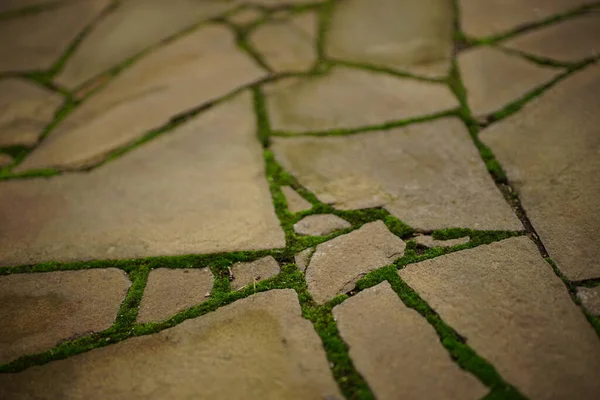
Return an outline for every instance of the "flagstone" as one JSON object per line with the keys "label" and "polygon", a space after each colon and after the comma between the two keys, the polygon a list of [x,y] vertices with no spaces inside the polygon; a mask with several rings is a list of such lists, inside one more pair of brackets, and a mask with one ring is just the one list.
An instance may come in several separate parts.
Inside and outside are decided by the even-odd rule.
{"label": "flagstone", "polygon": [[580,300],[582,304],[591,314],[596,316],[600,316],[600,285],[592,288],[582,287],[577,288],[577,296]]}
{"label": "flagstone", "polygon": [[267,256],[254,261],[253,262],[239,263],[234,264],[231,268],[233,274],[233,278],[230,283],[232,290],[239,290],[247,286],[275,276],[280,272],[280,267],[276,260],[271,256]]}
{"label": "flagstone", "polygon": [[312,204],[299,195],[295,190],[288,186],[281,187],[281,188],[286,200],[290,213],[294,213],[307,210],[312,208]]}
{"label": "flagstone", "polygon": [[302,235],[319,236],[327,235],[341,229],[350,228],[351,224],[345,220],[333,214],[317,214],[306,216],[295,224],[294,225],[294,231],[298,234]]}
{"label": "flagstone", "polygon": [[455,239],[443,240],[437,240],[430,236],[426,235],[422,235],[414,238],[415,241],[419,244],[430,248],[435,247],[452,247],[454,246],[468,243],[470,240],[469,236]]}

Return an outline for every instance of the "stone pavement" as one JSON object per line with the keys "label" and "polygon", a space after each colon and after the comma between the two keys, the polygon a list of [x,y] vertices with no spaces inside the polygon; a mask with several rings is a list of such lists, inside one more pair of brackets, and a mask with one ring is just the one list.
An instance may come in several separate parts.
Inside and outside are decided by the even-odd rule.
{"label": "stone pavement", "polygon": [[0,271],[0,399],[598,399],[600,395],[600,5],[594,0],[0,0]]}

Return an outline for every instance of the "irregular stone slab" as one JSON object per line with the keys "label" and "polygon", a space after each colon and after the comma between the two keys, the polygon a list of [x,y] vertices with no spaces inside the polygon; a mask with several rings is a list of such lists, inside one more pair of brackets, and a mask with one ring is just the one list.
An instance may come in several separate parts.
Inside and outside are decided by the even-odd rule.
{"label": "irregular stone slab", "polygon": [[577,288],[577,296],[580,300],[585,308],[593,315],[600,316],[600,286],[597,286],[593,288],[581,287]]}
{"label": "irregular stone slab", "polygon": [[388,121],[401,120],[448,110],[458,106],[457,100],[445,85],[398,78],[390,75],[357,69],[336,67],[326,75],[312,77],[283,79],[277,82],[264,86],[272,129],[296,132],[306,132],[359,127],[382,124]]}
{"label": "irregular stone slab", "polygon": [[525,1],[513,0],[489,0],[485,1],[477,0],[459,0],[459,5],[461,21],[461,27],[469,36],[482,37],[498,35],[514,30],[525,25],[544,20],[556,14],[560,14],[585,5],[596,3],[596,0],[529,0]]}
{"label": "irregular stone slab", "polygon": [[219,26],[208,26],[180,39],[143,59],[120,75],[103,90],[85,102],[66,118],[59,126],[19,167],[19,171],[51,167],[68,168],[88,166],[102,160],[111,151],[132,142],[149,130],[163,125],[173,116],[227,94],[238,87],[260,78],[263,74],[257,66],[237,49],[231,31]]}
{"label": "irregular stone slab", "polygon": [[[116,269],[93,269],[78,271],[64,271],[45,273],[17,274],[0,277],[0,346],[0,365],[23,355],[39,353],[50,349],[60,341],[107,329],[112,325],[130,284],[124,272]],[[0,398],[11,398],[11,396],[0,396]]]}
{"label": "irregular stone slab", "polygon": [[468,243],[471,239],[469,237],[465,237],[461,238],[445,240],[437,240],[432,237],[433,236],[424,235],[418,236],[413,239],[419,244],[428,247],[450,247],[454,246]]}
{"label": "irregular stone slab", "polygon": [[13,163],[13,158],[9,155],[4,153],[0,153],[0,167],[2,167],[10,165]]}
{"label": "irregular stone slab", "polygon": [[490,178],[464,125],[457,119],[446,118],[394,129],[360,134],[343,137],[319,137],[273,138],[273,150],[281,164],[323,202],[343,210],[384,206],[390,213],[415,228],[430,230],[451,227],[466,227],[485,230],[522,230],[522,226]]}
{"label": "irregular stone slab", "polygon": [[35,144],[43,130],[52,120],[57,109],[63,101],[62,96],[44,89],[37,85],[20,79],[5,79],[0,82],[0,119],[0,146],[13,146],[18,145],[31,146]]}
{"label": "irregular stone slab", "polygon": [[57,0],[2,0],[0,3],[0,12],[11,11],[34,6],[40,6],[55,2]]}
{"label": "irregular stone slab", "polygon": [[294,231],[298,234],[302,235],[319,236],[327,235],[341,229],[350,228],[351,224],[345,220],[333,214],[318,214],[304,217],[294,225]]}
{"label": "irregular stone slab", "polygon": [[396,400],[401,392],[403,399],[478,399],[484,396],[488,390],[476,378],[460,368],[451,358],[431,325],[416,311],[405,306],[387,281],[354,296],[333,308],[333,314],[343,339],[348,345],[350,355],[360,374],[366,379],[377,398],[381,400]]}
{"label": "irregular stone slab", "polygon": [[314,248],[307,248],[294,256],[294,260],[299,270],[303,272],[303,274],[306,270],[306,269],[315,250]]}
{"label": "irregular stone slab", "polygon": [[89,173],[72,173],[50,179],[15,180],[0,182],[0,209],[11,209],[11,213],[0,213],[0,265],[22,264],[53,260],[117,259],[163,255],[190,254],[280,248],[285,246],[285,238],[273,208],[271,197],[264,175],[264,161],[261,147],[255,137],[255,123],[250,94],[246,92],[201,114],[175,130]]}
{"label": "irregular stone slab", "polygon": [[441,318],[466,338],[467,342],[476,352],[489,361],[508,382],[514,384],[526,397],[534,399],[596,399],[600,389],[598,374],[600,367],[600,341],[580,310],[572,301],[565,286],[541,257],[534,243],[526,237],[518,237],[439,257],[431,260],[409,265],[398,273],[438,314]]}
{"label": "irregular stone slab", "polygon": [[289,211],[292,213],[294,213],[307,210],[312,208],[312,204],[299,195],[295,190],[288,186],[282,186],[281,189],[286,199]]}
{"label": "irregular stone slab", "polygon": [[386,0],[372,0],[367,2],[362,0],[347,0],[338,4],[331,18],[326,45],[326,53],[331,57],[342,60],[400,69],[422,75],[440,77],[448,74],[453,47],[453,12],[451,2],[446,0],[412,0],[408,1]]}
{"label": "irregular stone slab", "polygon": [[230,284],[232,290],[239,290],[249,285],[272,277],[276,275],[280,272],[280,267],[276,260],[271,256],[267,256],[252,262],[244,263],[237,263],[233,265],[231,269],[234,277]]}
{"label": "irregular stone slab", "polygon": [[213,285],[213,276],[208,268],[198,269],[180,269],[158,268],[150,272],[139,310],[137,321],[142,323],[163,321],[177,313],[198,304],[208,299],[206,294],[211,292]]}
{"label": "irregular stone slab", "polygon": [[600,121],[600,66],[592,66],[559,83],[554,87],[527,105],[518,113],[485,129],[480,136],[496,155],[518,193],[523,206],[550,255],[557,263],[562,272],[571,280],[577,280],[600,277],[600,243],[598,235],[600,231],[600,182],[597,175],[600,170],[600,137],[597,132]]}
{"label": "irregular stone slab", "polygon": [[153,335],[138,337],[113,345],[97,349],[63,360],[28,369],[20,374],[0,374],[0,398],[19,400],[32,398],[105,400],[181,399],[203,398],[210,399],[290,399],[294,400],[341,399],[337,386],[331,375],[320,339],[307,319],[303,319],[295,291],[288,289],[264,292],[236,302],[199,318],[188,320],[177,326]]}
{"label": "irregular stone slab", "polygon": [[263,12],[256,8],[245,8],[226,18],[234,24],[244,26],[253,23],[263,16]]}
{"label": "irregular stone slab", "polygon": [[459,53],[458,64],[463,82],[466,88],[468,101],[471,109],[476,116],[482,116],[498,111],[512,102],[518,100],[534,89],[548,82],[565,71],[563,69],[540,66],[528,61],[518,55],[510,55],[490,47],[477,47]]}
{"label": "irregular stone slab", "polygon": [[66,2],[64,6],[53,8],[43,12],[11,19],[3,20],[0,26],[0,38],[10,38],[10,40],[4,40],[0,49],[0,72],[23,70],[41,70],[50,68],[59,58],[81,31],[109,4],[109,0],[86,0],[88,1]]}
{"label": "irregular stone slab", "polygon": [[249,38],[250,43],[264,58],[267,64],[275,72],[302,72],[310,69],[317,60],[316,51],[317,17],[314,13],[304,13],[287,21],[276,21],[262,25],[251,34]]}
{"label": "irregular stone slab", "polygon": [[268,7],[277,7],[285,5],[293,5],[312,4],[326,1],[324,0],[269,0],[252,0],[251,2],[254,4],[260,5]]}
{"label": "irregular stone slab", "polygon": [[336,296],[348,292],[354,288],[356,281],[371,271],[390,264],[396,259],[403,255],[406,244],[400,239],[389,231],[382,221],[376,221],[364,225],[359,229],[318,245],[305,272],[308,289],[316,303],[322,304]]}
{"label": "irregular stone slab", "polygon": [[563,62],[575,62],[600,55],[600,14],[596,12],[567,20],[518,36],[502,43],[502,46],[511,49],[518,50],[541,57]]}
{"label": "irregular stone slab", "polygon": [[[219,15],[234,8],[238,2],[234,1],[205,0],[201,1],[189,0],[173,0],[166,2],[162,0],[128,0],[120,3],[118,8],[101,21],[85,39],[68,61],[56,80],[60,84],[72,88],[132,57],[147,48],[202,21]],[[220,39],[212,49],[216,54],[220,53],[219,46],[225,44],[227,40]],[[179,58],[174,59],[172,63],[189,60],[181,54]],[[200,41],[199,47],[207,46],[205,40],[192,36],[196,40]],[[226,68],[226,63],[224,59],[222,67]]]}

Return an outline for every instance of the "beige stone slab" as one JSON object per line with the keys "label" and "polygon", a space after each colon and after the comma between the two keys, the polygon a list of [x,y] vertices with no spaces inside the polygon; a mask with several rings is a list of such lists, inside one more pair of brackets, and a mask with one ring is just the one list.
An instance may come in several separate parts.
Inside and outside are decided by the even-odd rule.
{"label": "beige stone slab", "polygon": [[50,136],[19,166],[18,171],[51,167],[70,168],[86,166],[102,160],[111,151],[132,142],[149,130],[157,128],[166,123],[174,116],[195,107],[225,95],[237,88],[263,77],[261,69],[237,49],[231,32],[222,26],[207,26],[153,53],[125,71],[99,93],[85,102],[66,118]]}
{"label": "beige stone slab", "polygon": [[433,77],[443,77],[449,73],[453,44],[453,13],[451,1],[443,0],[408,0],[403,1],[393,0],[346,0],[335,7],[330,23],[325,50],[330,57],[342,60],[375,65],[408,71],[416,74]]}
{"label": "beige stone slab", "polygon": [[4,167],[12,164],[14,160],[13,159],[10,155],[4,153],[0,153],[0,167]]}
{"label": "beige stone slab", "polygon": [[582,287],[577,288],[577,296],[580,300],[582,304],[591,314],[596,316],[600,316],[600,285],[592,288]]}
{"label": "beige stone slab", "polygon": [[[85,39],[72,56],[56,79],[62,85],[72,88],[134,56],[149,47],[159,43],[163,40],[189,28],[196,24],[231,10],[240,2],[237,1],[205,0],[201,1],[193,0],[128,0],[120,3],[118,8],[105,18],[95,28]],[[218,46],[225,43],[218,40],[213,50],[218,53]],[[173,61],[181,62],[187,58],[181,55]],[[205,43],[198,46],[204,47]]]}
{"label": "beige stone slab", "polygon": [[600,370],[600,341],[580,310],[571,299],[565,285],[554,273],[550,265],[542,259],[535,244],[528,237],[518,237],[439,257],[431,260],[409,265],[400,271],[400,276],[410,286],[439,314],[442,319],[466,338],[468,344],[480,355],[490,362],[504,378],[530,399],[596,399],[600,389],[598,374]]}
{"label": "beige stone slab", "polygon": [[303,274],[306,270],[306,269],[315,250],[315,248],[308,248],[298,253],[294,256],[294,260],[299,270],[303,272]]}
{"label": "beige stone slab", "polygon": [[260,9],[254,8],[244,8],[234,14],[227,17],[228,20],[234,24],[243,26],[246,25],[251,24],[263,17],[263,13]]}
{"label": "beige stone slab", "polygon": [[[109,328],[115,320],[121,303],[124,299],[130,283],[123,271],[115,269],[94,269],[79,271],[64,271],[44,273],[7,275],[0,277],[0,361],[1,365],[26,354],[34,354],[48,350],[62,341],[93,332],[101,331]],[[0,398],[11,398],[0,394]]]}
{"label": "beige stone slab", "polygon": [[271,255],[251,262],[245,263],[237,263],[232,266],[231,269],[234,278],[230,282],[232,290],[239,290],[247,286],[272,277],[276,275],[280,272],[280,267],[276,260]]}
{"label": "beige stone slab", "polygon": [[341,229],[349,228],[352,225],[347,221],[333,214],[318,214],[314,215],[310,215],[305,217],[293,225],[295,233],[302,235],[321,236],[327,235]]}
{"label": "beige stone slab", "polygon": [[532,90],[545,84],[564,71],[563,69],[537,65],[517,55],[511,55],[490,47],[477,47],[459,53],[458,64],[463,82],[466,88],[468,103],[474,115],[481,116],[498,111],[509,104],[520,99]]}
{"label": "beige stone slab", "polygon": [[348,344],[350,356],[360,374],[366,379],[377,398],[381,400],[397,400],[400,394],[403,399],[447,399],[474,400],[482,398],[489,390],[473,376],[460,368],[451,358],[431,325],[416,311],[405,306],[387,281],[354,296],[333,308],[333,314],[343,339]]}
{"label": "beige stone slab", "polygon": [[63,6],[54,8],[43,12],[17,18],[3,20],[0,26],[0,37],[4,39],[0,47],[0,72],[24,70],[42,70],[50,68],[59,58],[81,31],[109,4],[109,0],[89,0],[67,3]]}
{"label": "beige stone slab", "polygon": [[600,66],[591,66],[563,81],[527,105],[518,113],[484,130],[479,137],[492,149],[505,170],[510,181],[519,194],[523,207],[550,255],[557,263],[562,273],[572,280],[577,280],[600,277],[600,240],[598,234],[600,230],[600,181],[597,176],[600,169],[600,137],[597,132],[600,121]]}
{"label": "beige stone slab", "polygon": [[43,399],[137,400],[148,399],[286,399],[294,400],[342,399],[328,366],[321,341],[308,320],[303,319],[295,291],[288,289],[261,293],[239,301],[196,319],[188,320],[177,326],[153,335],[138,337],[62,360],[29,369],[21,373],[0,375],[0,397],[17,400],[34,398]]}
{"label": "beige stone slab", "polygon": [[13,146],[18,145],[33,146],[44,129],[52,120],[63,99],[59,94],[51,92],[39,86],[24,80],[10,78],[0,81],[0,125],[0,146]]}
{"label": "beige stone slab", "polygon": [[461,238],[445,240],[436,240],[431,236],[425,235],[421,235],[423,236],[418,236],[413,239],[419,244],[428,247],[450,247],[454,246],[468,243],[471,239],[469,237],[465,237]]}
{"label": "beige stone slab", "polygon": [[594,0],[486,0],[459,0],[460,18],[461,27],[469,36],[482,37],[498,35],[508,32],[525,25],[544,20],[554,15],[563,13],[582,6],[597,3]]}
{"label": "beige stone slab", "polygon": [[198,269],[180,269],[158,268],[150,271],[138,313],[137,321],[142,323],[149,322],[157,322],[165,320],[177,313],[198,304],[208,299],[206,294],[211,292],[213,285],[213,276],[208,268]]}
{"label": "beige stone slab", "polygon": [[307,210],[312,208],[312,204],[306,200],[301,196],[292,188],[288,186],[283,186],[285,187],[281,187],[283,193],[286,199],[289,211],[292,213],[294,213]]}
{"label": "beige stone slab", "polygon": [[390,264],[396,259],[403,255],[406,245],[403,241],[389,231],[382,221],[376,221],[364,225],[360,228],[350,233],[339,236],[327,242],[318,245],[305,272],[308,289],[316,303],[322,304],[336,296],[348,292],[354,288],[356,281],[371,271]]}
{"label": "beige stone slab", "polygon": [[287,5],[295,5],[312,4],[322,2],[326,0],[250,0],[254,4],[270,7],[275,7]]}
{"label": "beige stone slab", "polygon": [[378,125],[390,121],[407,119],[452,109],[458,106],[457,100],[445,85],[399,78],[386,74],[350,68],[336,67],[324,76],[284,79],[272,84],[264,85],[272,129],[296,132],[318,131]]}
{"label": "beige stone slab", "polygon": [[11,213],[0,213],[0,265],[24,264],[52,260],[116,259],[164,255],[208,253],[278,248],[285,247],[285,239],[274,210],[265,175],[262,149],[255,135],[256,125],[249,92],[244,93],[205,112],[176,129],[89,173],[71,173],[49,179],[15,180],[0,182],[0,209],[10,209]]}
{"label": "beige stone slab", "polygon": [[353,135],[345,137],[317,137],[273,138],[273,151],[283,166],[322,201],[343,210],[383,206],[395,216],[415,228],[430,230],[451,227],[463,227],[488,230],[522,230],[522,226],[492,181],[464,125],[458,119],[446,118],[394,129]]}

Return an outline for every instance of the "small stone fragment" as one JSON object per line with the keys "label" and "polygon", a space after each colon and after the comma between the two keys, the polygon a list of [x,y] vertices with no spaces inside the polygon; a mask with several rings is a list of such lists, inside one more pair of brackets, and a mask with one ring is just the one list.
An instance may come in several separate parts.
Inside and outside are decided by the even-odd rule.
{"label": "small stone fragment", "polygon": [[445,240],[435,240],[432,236],[426,235],[420,235],[422,236],[417,236],[413,239],[419,244],[428,247],[452,247],[458,245],[465,244],[469,242],[471,238],[467,237]]}
{"label": "small stone fragment", "polygon": [[347,221],[333,214],[317,214],[315,215],[310,215],[305,217],[294,225],[294,230],[297,234],[313,236],[324,236],[334,232],[337,230],[343,229],[351,227],[351,224]]}
{"label": "small stone fragment", "polygon": [[377,398],[381,400],[396,400],[400,392],[405,399],[421,399],[474,400],[482,398],[488,390],[476,378],[460,368],[450,357],[432,326],[428,324],[427,320],[414,310],[407,307],[393,290],[387,281],[361,292],[332,309],[343,340],[348,344],[350,356],[361,375],[365,377]]}
{"label": "small stone fragment", "polygon": [[281,188],[286,200],[288,206],[288,210],[292,213],[308,210],[312,208],[312,204],[306,200],[301,196],[292,188],[288,186],[283,186]]}
{"label": "small stone fragment", "polygon": [[213,276],[208,268],[198,269],[180,269],[158,268],[151,271],[149,275],[148,280],[140,306],[137,321],[141,323],[162,321],[181,311],[198,304],[206,300],[205,293],[210,293],[213,286]]}
{"label": "small stone fragment", "polygon": [[12,164],[13,162],[13,158],[9,155],[4,153],[0,153],[0,167],[4,167]]}
{"label": "small stone fragment", "polygon": [[252,23],[256,21],[264,15],[259,9],[255,8],[243,8],[243,9],[230,16],[227,17],[228,20],[234,24],[244,26]]}
{"label": "small stone fragment", "polygon": [[582,287],[577,288],[577,296],[583,305],[591,314],[596,316],[600,316],[600,285],[592,288]]}
{"label": "small stone fragment", "polygon": [[294,260],[299,270],[303,272],[303,274],[306,270],[306,269],[315,250],[314,248],[308,248],[295,255]]}
{"label": "small stone fragment", "polygon": [[239,290],[249,285],[272,277],[276,275],[280,272],[280,267],[276,260],[271,255],[252,262],[242,263],[237,263],[232,266],[233,278],[230,283],[232,290]]}

